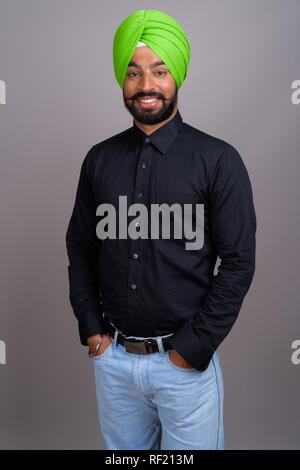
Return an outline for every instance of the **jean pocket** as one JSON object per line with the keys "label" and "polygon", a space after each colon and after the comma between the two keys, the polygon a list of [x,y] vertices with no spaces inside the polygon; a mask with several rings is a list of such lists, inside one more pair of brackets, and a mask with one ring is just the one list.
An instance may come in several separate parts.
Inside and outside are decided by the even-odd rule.
{"label": "jean pocket", "polygon": [[166,353],[166,359],[167,363],[173,367],[175,369],[180,370],[178,371],[189,372],[194,372],[198,370],[193,367],[189,368],[187,368],[178,366],[173,363],[170,358],[170,350],[167,350]]}
{"label": "jean pocket", "polygon": [[99,355],[94,356],[93,358],[98,361],[99,360],[100,360],[111,350],[112,346],[112,341],[106,348],[103,353],[102,353]]}

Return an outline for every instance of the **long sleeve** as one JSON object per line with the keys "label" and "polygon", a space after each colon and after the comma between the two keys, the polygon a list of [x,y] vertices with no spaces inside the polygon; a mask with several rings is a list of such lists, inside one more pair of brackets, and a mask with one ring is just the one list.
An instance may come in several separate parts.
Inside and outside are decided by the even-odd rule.
{"label": "long sleeve", "polygon": [[250,180],[245,166],[240,155],[234,147],[227,143],[225,147],[217,161],[210,175],[207,185],[208,191],[212,242],[216,248],[221,263],[202,304],[197,311],[169,340],[174,349],[188,362],[194,367],[201,371],[206,370],[214,352],[230,331],[239,313],[244,298],[251,284],[255,270],[255,249],[256,217]]}
{"label": "long sleeve", "polygon": [[89,170],[93,153],[93,146],[88,152],[82,164],[80,174],[73,211],[69,223],[66,234],[66,244],[69,261],[68,271],[69,283],[69,297],[75,316],[78,321],[79,332],[81,344],[87,345],[87,338],[95,334],[100,334],[104,333],[100,291],[97,274],[97,262],[99,251],[101,248],[101,241],[96,234],[96,204],[93,195],[90,180],[90,174]]}

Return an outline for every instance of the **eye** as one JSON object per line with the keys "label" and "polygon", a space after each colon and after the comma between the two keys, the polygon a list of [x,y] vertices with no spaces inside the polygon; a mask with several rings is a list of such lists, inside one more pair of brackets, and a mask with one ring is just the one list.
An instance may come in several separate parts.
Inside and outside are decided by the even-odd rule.
{"label": "eye", "polygon": [[129,72],[128,75],[129,77],[135,74],[137,74],[137,72]]}
{"label": "eye", "polygon": [[166,74],[166,72],[164,71],[157,71],[156,73],[160,75],[162,74]]}

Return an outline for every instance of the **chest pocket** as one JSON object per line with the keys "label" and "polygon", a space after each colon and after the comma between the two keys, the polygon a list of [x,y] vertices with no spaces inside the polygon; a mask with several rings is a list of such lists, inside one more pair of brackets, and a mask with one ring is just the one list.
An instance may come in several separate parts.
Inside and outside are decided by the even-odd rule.
{"label": "chest pocket", "polygon": [[191,203],[197,203],[199,197],[197,193],[190,193],[164,190],[160,189],[158,193],[158,203],[164,203],[164,202],[170,205],[176,203],[180,204],[181,205]]}

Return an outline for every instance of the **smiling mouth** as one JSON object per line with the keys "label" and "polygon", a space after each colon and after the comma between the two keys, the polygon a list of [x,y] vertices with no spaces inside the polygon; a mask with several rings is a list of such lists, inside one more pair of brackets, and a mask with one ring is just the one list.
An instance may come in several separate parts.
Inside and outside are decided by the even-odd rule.
{"label": "smiling mouth", "polygon": [[160,98],[139,98],[135,101],[137,101],[139,105],[143,108],[151,108],[155,107],[158,102],[160,101]]}

